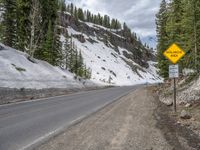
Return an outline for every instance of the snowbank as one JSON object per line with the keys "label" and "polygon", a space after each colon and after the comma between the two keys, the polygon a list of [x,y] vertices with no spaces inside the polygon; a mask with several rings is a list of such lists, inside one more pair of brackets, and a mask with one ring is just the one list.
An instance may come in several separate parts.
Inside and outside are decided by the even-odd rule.
{"label": "snowbank", "polygon": [[46,62],[35,59],[33,60],[29,60],[27,54],[16,50],[6,46],[2,44],[0,44],[0,46],[4,47],[0,52],[0,87],[13,88],[28,88],[33,89],[54,88],[83,88],[83,83],[79,82],[74,79],[74,75],[66,70],[63,70],[58,67],[54,67]]}

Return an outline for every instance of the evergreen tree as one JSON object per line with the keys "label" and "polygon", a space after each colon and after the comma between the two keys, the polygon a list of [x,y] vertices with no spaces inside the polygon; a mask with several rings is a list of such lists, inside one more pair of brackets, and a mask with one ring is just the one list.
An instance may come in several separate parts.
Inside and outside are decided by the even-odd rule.
{"label": "evergreen tree", "polygon": [[[36,52],[35,51],[35,56],[40,59],[46,60],[53,65],[55,65],[59,64],[58,60],[59,60],[61,52],[60,44],[58,38],[58,31],[56,25],[58,21],[57,10],[58,12],[58,1],[56,0],[40,0],[41,12],[41,25],[42,33],[40,39],[39,45],[41,45],[39,50],[38,48]],[[49,51],[48,49],[47,51],[47,47],[50,47]],[[48,50],[49,54],[46,54]]]}
{"label": "evergreen tree", "polygon": [[91,14],[89,10],[88,9],[86,13],[87,17],[86,15],[86,20],[87,22],[91,22]]}
{"label": "evergreen tree", "polygon": [[70,62],[69,61],[70,57],[69,53],[70,55],[70,42],[68,37],[65,38],[64,49],[64,61],[65,69],[70,69]]}
{"label": "evergreen tree", "polygon": [[75,60],[76,62],[75,57],[75,47],[74,43],[72,39],[72,38],[71,36],[70,43],[70,47],[69,60],[69,69],[73,74],[75,72],[74,68]]}
{"label": "evergreen tree", "polygon": [[123,28],[123,36],[126,37],[130,38],[132,35],[131,30],[124,21]]}
{"label": "evergreen tree", "polygon": [[83,77],[83,68],[84,70],[83,65],[83,59],[81,51],[79,51],[78,58],[78,75],[81,77]]}
{"label": "evergreen tree", "polygon": [[168,36],[166,31],[167,19],[167,4],[165,0],[162,0],[160,7],[160,9],[157,15],[156,16],[157,33],[158,44],[157,47],[158,55],[157,53],[158,62],[158,66],[160,70],[160,75],[165,78],[169,77],[168,76],[168,61],[163,55],[164,52],[167,48],[169,44],[168,42],[167,44],[168,38]]}
{"label": "evergreen tree", "polygon": [[97,16],[98,20],[99,25],[103,25],[103,18],[98,12],[98,18]]}
{"label": "evergreen tree", "polygon": [[16,48],[17,35],[16,32],[17,29],[16,24],[16,10],[17,12],[16,4],[16,0],[2,0],[2,3],[4,11],[3,16],[2,29],[2,33],[1,33],[3,38],[2,40],[4,44],[9,46],[12,47]]}
{"label": "evergreen tree", "polygon": [[29,16],[31,8],[31,4],[32,5],[30,0],[16,0],[16,2],[17,8],[16,6],[17,12],[16,10],[17,14],[16,18],[17,20],[17,28],[16,32],[17,36],[16,48],[20,50],[28,52],[29,48],[30,32],[31,32],[30,25],[31,24]]}
{"label": "evergreen tree", "polygon": [[200,1],[198,0],[192,0],[191,3],[193,3],[193,21],[194,25],[193,23],[194,31],[193,33],[194,37],[194,53],[193,51],[194,57],[194,62],[195,66],[194,67],[195,69],[199,74],[200,70]]}
{"label": "evergreen tree", "polygon": [[41,52],[40,57],[41,59],[46,61],[50,63],[51,64],[55,63],[53,61],[52,54],[54,53],[52,53],[54,49],[53,46],[53,39],[52,24],[50,20],[48,27],[47,36],[46,34],[46,39],[43,44],[43,48]]}
{"label": "evergreen tree", "polygon": [[77,21],[78,19],[78,12],[77,7],[75,7],[73,16],[74,16]]}
{"label": "evergreen tree", "polygon": [[73,3],[71,3],[70,10],[71,15],[75,14],[74,13],[74,7]]}
{"label": "evergreen tree", "polygon": [[79,20],[84,21],[85,19],[84,18],[84,14],[82,9],[80,7],[78,10],[78,19],[81,19]]}
{"label": "evergreen tree", "polygon": [[107,28],[110,28],[110,17],[108,15],[104,15],[103,22],[103,26]]}
{"label": "evergreen tree", "polygon": [[111,28],[114,29],[115,29],[115,25],[116,25],[115,19],[112,19],[111,22]]}
{"label": "evergreen tree", "polygon": [[74,64],[73,69],[75,74],[78,75],[79,63],[78,58],[79,60],[77,47],[75,47],[75,51],[74,60]]}
{"label": "evergreen tree", "polygon": [[59,0],[58,3],[59,9],[62,13],[63,12],[67,11],[66,4],[65,5],[65,0]]}

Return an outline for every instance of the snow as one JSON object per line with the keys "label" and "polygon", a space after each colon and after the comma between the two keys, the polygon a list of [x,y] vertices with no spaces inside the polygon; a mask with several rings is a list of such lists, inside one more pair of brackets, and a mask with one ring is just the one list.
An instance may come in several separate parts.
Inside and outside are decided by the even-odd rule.
{"label": "snow", "polygon": [[[156,64],[155,62],[149,61],[149,68],[144,68],[132,60],[125,57],[123,54],[124,51],[129,54],[133,54],[125,48],[118,47],[119,53],[114,50],[114,46],[109,42],[107,47],[99,38],[95,33],[94,36],[89,36],[83,33],[77,31],[70,27],[67,28],[69,35],[83,35],[86,40],[86,43],[81,43],[79,40],[72,36],[72,39],[79,51],[81,51],[83,56],[84,62],[88,68],[92,69],[92,76],[91,80],[75,80],[74,77],[75,75],[66,70],[64,70],[59,67],[55,67],[47,63],[47,62],[35,59],[32,61],[28,59],[28,54],[21,52],[6,46],[0,43],[0,46],[4,47],[3,50],[0,50],[0,87],[13,88],[43,89],[44,88],[79,88],[88,87],[109,85],[118,86],[125,86],[148,83],[155,83],[162,82],[162,80],[157,73]],[[90,23],[85,23],[90,26],[97,29],[102,28],[120,37],[120,36],[106,28],[101,26]],[[64,44],[66,40],[64,35],[60,35],[60,40],[63,44],[63,51],[64,49]],[[124,61],[130,62],[137,70],[135,71]],[[96,41],[95,43],[91,43],[88,39],[91,39]]]}
{"label": "snow", "polygon": [[[129,54],[131,54],[131,52],[126,49],[119,47],[118,48],[120,52],[120,54],[119,54],[111,47],[115,47],[110,44],[110,47],[106,46],[103,42],[98,40],[97,35],[93,36],[88,36],[77,31],[70,27],[67,28],[69,35],[74,35],[81,34],[85,37],[86,41],[85,43],[82,43],[77,39],[73,37],[72,39],[75,44],[77,47],[82,53],[86,66],[92,69],[92,81],[98,84],[100,83],[105,84],[109,84],[109,79],[111,79],[111,84],[114,85],[120,86],[142,84],[147,82],[152,83],[162,82],[162,80],[157,73],[157,70],[155,66],[155,62],[148,62],[150,66],[148,69],[142,67],[133,61],[129,59],[128,59],[123,55],[123,51],[125,51]],[[130,62],[134,65],[141,69],[138,69],[137,72],[133,72],[132,68],[122,59],[125,59]],[[89,26],[95,28],[100,27],[97,25],[95,25],[91,23],[85,23]],[[96,43],[91,43],[86,39],[90,39],[89,38],[98,42]],[[101,28],[106,29],[105,27],[100,26]],[[141,71],[142,68],[145,71]]]}
{"label": "snow", "polygon": [[195,70],[194,69],[190,69],[186,68],[184,69],[183,70],[183,75],[186,76],[190,75],[195,73]]}
{"label": "snow", "polygon": [[62,70],[61,68],[52,66],[46,62],[34,59],[35,63],[32,62],[27,59],[28,55],[27,54],[8,47],[2,44],[0,44],[0,45],[4,47],[4,49],[0,51],[0,87],[15,88],[19,88],[17,89],[24,88],[34,89],[53,88],[81,88],[83,87],[82,83],[78,82],[79,81],[74,80],[74,75],[66,70]]}

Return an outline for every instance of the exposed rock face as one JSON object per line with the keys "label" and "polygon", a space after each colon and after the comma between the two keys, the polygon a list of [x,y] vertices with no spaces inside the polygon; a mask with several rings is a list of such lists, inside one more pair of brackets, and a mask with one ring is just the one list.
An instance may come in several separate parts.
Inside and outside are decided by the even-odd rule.
{"label": "exposed rock face", "polygon": [[[68,34],[66,28],[70,26],[72,28],[77,31],[87,35],[90,36],[96,36],[98,39],[114,49],[115,49],[115,51],[119,53],[118,47],[121,47],[126,49],[131,53],[123,52],[126,57],[127,58],[132,60],[143,67],[148,68],[149,66],[147,62],[148,61],[155,61],[155,57],[150,50],[146,48],[137,40],[124,37],[124,33],[123,30],[115,31],[110,30],[105,28],[100,28],[98,25],[93,27],[89,26],[86,22],[76,21],[74,17],[67,13],[63,13],[65,14],[58,14],[61,18],[61,22],[60,23],[63,28],[61,30],[62,33]],[[86,39],[80,35],[76,35],[76,37],[80,42],[84,43]],[[90,42],[94,42],[96,41],[92,41]]]}

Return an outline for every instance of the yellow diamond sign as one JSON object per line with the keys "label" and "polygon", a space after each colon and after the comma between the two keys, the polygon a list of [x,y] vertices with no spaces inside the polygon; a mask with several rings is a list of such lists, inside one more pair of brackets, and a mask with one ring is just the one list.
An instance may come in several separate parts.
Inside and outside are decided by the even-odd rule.
{"label": "yellow diamond sign", "polygon": [[185,53],[180,47],[175,44],[173,44],[164,52],[164,56],[170,60],[173,64],[176,64],[185,54]]}

